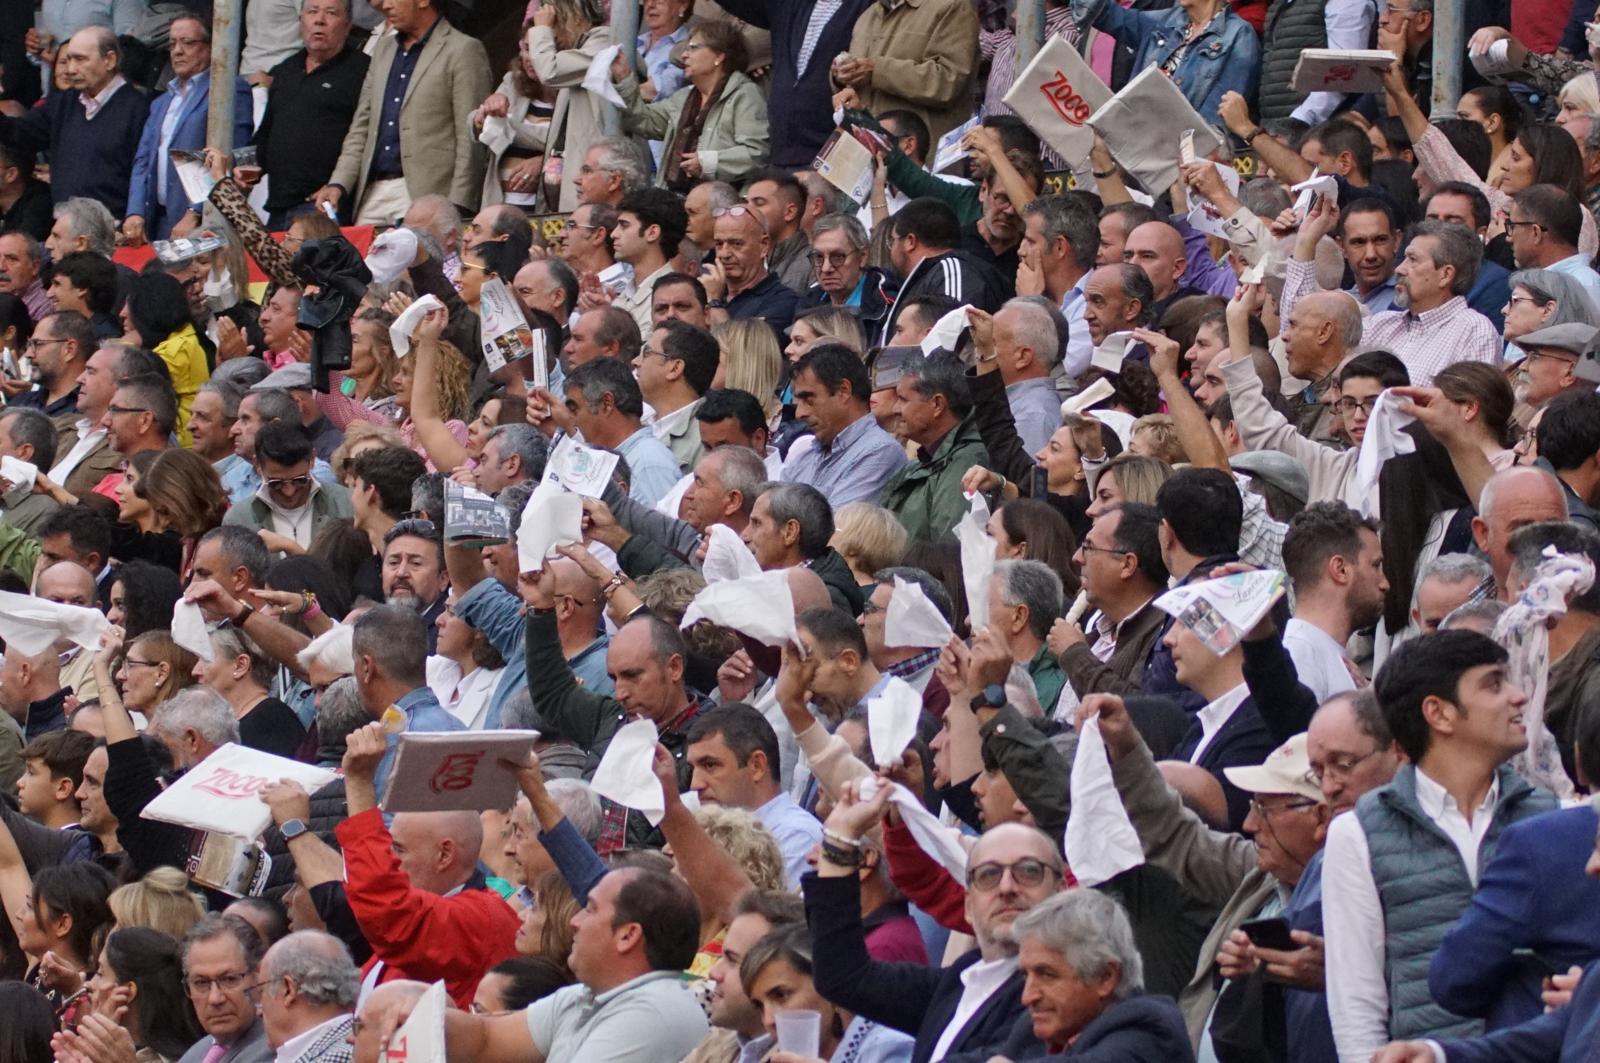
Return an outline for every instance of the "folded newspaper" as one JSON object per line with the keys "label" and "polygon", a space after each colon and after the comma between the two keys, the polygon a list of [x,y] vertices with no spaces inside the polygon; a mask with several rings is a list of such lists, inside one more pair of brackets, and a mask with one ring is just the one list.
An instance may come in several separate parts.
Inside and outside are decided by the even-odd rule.
{"label": "folded newspaper", "polygon": [[395,760],[381,804],[386,812],[506,809],[515,803],[518,792],[517,773],[500,762],[522,763],[540,735],[532,729],[457,732],[408,732],[399,736]]}
{"label": "folded newspaper", "polygon": [[445,514],[444,529],[445,541],[453,545],[483,545],[503,543],[510,538],[510,514],[494,498],[473,488],[450,480],[445,480]]}
{"label": "folded newspaper", "polygon": [[1190,629],[1211,652],[1220,656],[1230,652],[1266,614],[1285,590],[1286,577],[1284,572],[1276,570],[1257,570],[1234,574],[1176,587],[1155,600],[1156,606]]}
{"label": "folded newspaper", "polygon": [[1291,80],[1291,87],[1298,92],[1328,91],[1346,93],[1375,93],[1383,91],[1383,73],[1397,61],[1394,54],[1384,49],[1342,49],[1308,48],[1302,50]]}

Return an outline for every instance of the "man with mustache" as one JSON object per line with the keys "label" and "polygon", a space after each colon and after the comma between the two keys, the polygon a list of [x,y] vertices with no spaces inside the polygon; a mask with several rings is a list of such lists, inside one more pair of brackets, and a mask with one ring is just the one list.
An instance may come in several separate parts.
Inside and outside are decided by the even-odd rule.
{"label": "man with mustache", "polygon": [[383,538],[381,582],[386,604],[408,608],[420,614],[427,628],[428,654],[434,653],[437,637],[436,620],[445,607],[449,582],[444,564],[442,540],[437,527],[429,520],[402,520],[393,525]]}

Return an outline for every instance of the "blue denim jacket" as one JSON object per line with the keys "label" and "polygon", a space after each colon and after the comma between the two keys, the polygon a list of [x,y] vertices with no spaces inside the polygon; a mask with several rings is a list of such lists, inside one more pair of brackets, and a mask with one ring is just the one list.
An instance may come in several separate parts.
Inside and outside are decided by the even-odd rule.
{"label": "blue denim jacket", "polygon": [[[1217,108],[1223,93],[1236,90],[1248,99],[1254,98],[1260,71],[1260,47],[1255,29],[1225,6],[1222,13],[1194,42],[1177,67],[1173,79],[1185,97],[1206,121],[1221,126]],[[1119,42],[1135,50],[1134,73],[1163,62],[1183,45],[1189,17],[1181,6],[1159,11],[1126,10],[1114,0],[1072,0],[1073,15],[1079,26],[1090,25],[1115,37]]]}

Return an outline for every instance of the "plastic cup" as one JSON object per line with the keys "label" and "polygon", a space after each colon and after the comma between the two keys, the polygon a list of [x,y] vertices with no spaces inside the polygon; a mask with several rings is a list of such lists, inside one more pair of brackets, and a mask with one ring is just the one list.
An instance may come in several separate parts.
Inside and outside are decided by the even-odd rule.
{"label": "plastic cup", "polygon": [[818,1011],[806,1009],[784,1009],[776,1012],[775,1019],[777,1046],[782,1051],[794,1053],[805,1058],[815,1058],[820,1057],[821,1015]]}

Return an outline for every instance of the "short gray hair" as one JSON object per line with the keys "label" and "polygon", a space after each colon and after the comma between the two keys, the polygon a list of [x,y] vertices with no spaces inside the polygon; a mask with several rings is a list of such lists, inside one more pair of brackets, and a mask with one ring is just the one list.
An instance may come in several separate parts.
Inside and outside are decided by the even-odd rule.
{"label": "short gray hair", "polygon": [[925,569],[904,565],[897,565],[877,570],[872,576],[875,583],[893,585],[896,578],[918,587],[929,601],[947,622],[953,622],[954,614],[953,600],[946,586]]}
{"label": "short gray hair", "polygon": [[210,913],[201,918],[188,932],[183,941],[183,965],[186,974],[189,967],[189,954],[195,944],[223,938],[231,938],[239,947],[247,968],[252,972],[257,969],[265,951],[265,945],[261,937],[252,925],[240,916],[220,913]]}
{"label": "short gray hair", "polygon": [[203,686],[192,686],[180,691],[157,707],[150,723],[152,729],[163,734],[176,736],[187,730],[193,730],[213,746],[240,742],[239,724],[228,701],[215,691]]}
{"label": "short gray hair", "polygon": [[404,606],[382,605],[367,610],[355,623],[352,650],[354,658],[369,656],[385,678],[415,687],[425,684],[425,662],[428,655],[427,625],[416,610]]}
{"label": "short gray hair", "polygon": [[603,172],[620,174],[622,180],[622,190],[624,194],[643,188],[648,182],[648,173],[638,147],[632,138],[621,136],[606,136],[590,142],[589,151],[598,148],[602,150],[597,157],[597,168]]}
{"label": "short gray hair", "polygon": [[1436,242],[1430,257],[1435,268],[1451,267],[1456,271],[1450,290],[1453,295],[1463,295],[1471,290],[1483,258],[1483,244],[1476,234],[1456,223],[1434,220],[1426,220],[1413,226],[1410,239],[1414,242],[1417,237],[1433,237]]}
{"label": "short gray hair", "polygon": [[583,838],[592,845],[598,840],[603,822],[603,811],[598,797],[590,785],[579,779],[554,779],[546,782],[546,791],[565,817]]}
{"label": "short gray hair", "polygon": [[1265,218],[1275,218],[1292,205],[1291,197],[1279,182],[1273,178],[1259,177],[1246,182],[1241,189],[1239,196],[1240,203],[1253,214]]}
{"label": "short gray hair", "polygon": [[72,197],[54,207],[53,216],[57,219],[64,217],[69,219],[73,236],[84,238],[88,250],[108,258],[115,253],[117,228],[115,219],[109,210],[99,201],[85,197]]}
{"label": "short gray hair", "polygon": [[199,391],[217,394],[222,400],[224,417],[230,420],[236,420],[238,416],[238,408],[244,394],[242,389],[226,380],[212,378],[200,386]]}
{"label": "short gray hair", "polygon": [[302,668],[308,669],[314,664],[346,676],[354,675],[353,645],[354,625],[340,624],[332,627],[314,638],[298,652],[296,659]]}
{"label": "short gray hair", "polygon": [[808,484],[792,482],[767,482],[760,494],[768,497],[770,514],[775,524],[780,526],[791,520],[796,521],[799,527],[797,544],[802,557],[809,560],[822,556],[834,531],[833,513],[826,496]]}
{"label": "short gray hair", "polygon": [[720,479],[725,492],[739,491],[742,499],[741,510],[748,516],[762,485],[767,479],[768,474],[764,460],[755,451],[743,446],[724,446],[710,453],[720,455]]}
{"label": "short gray hair", "polygon": [[1053,368],[1060,359],[1064,346],[1059,329],[1049,310],[1027,297],[1018,297],[1007,301],[1001,309],[1015,313],[1014,339],[1018,345],[1028,347],[1034,351],[1035,358],[1047,369]]}
{"label": "short gray hair", "polygon": [[258,534],[252,529],[237,525],[222,525],[201,536],[199,543],[216,542],[229,569],[242,567],[246,569],[253,585],[260,587],[265,583],[271,564],[270,555]]}
{"label": "short gray hair", "polygon": [[488,441],[499,440],[499,454],[502,461],[512,456],[520,457],[523,474],[532,480],[539,480],[543,475],[549,449],[548,443],[542,433],[529,424],[510,424],[497,427],[490,432],[486,439],[485,448]]}
{"label": "short gray hair", "polygon": [[1028,624],[1035,637],[1045,638],[1054,622],[1062,613],[1064,592],[1061,578],[1044,563],[1030,560],[1013,559],[996,563],[994,570],[1002,604],[1008,606],[1026,606],[1029,611]]}
{"label": "short gray hair", "polygon": [[813,199],[822,199],[824,206],[824,216],[845,215],[855,210],[856,206],[847,194],[832,184],[814,171],[807,171],[800,179],[808,202]]}
{"label": "short gray hair", "polygon": [[1092,983],[1105,978],[1116,964],[1118,980],[1112,994],[1113,1001],[1121,1001],[1143,991],[1143,966],[1127,914],[1117,901],[1096,890],[1076,889],[1057,893],[1017,917],[1012,931],[1017,941],[1032,939],[1061,956],[1082,981]]}
{"label": "short gray hair", "polygon": [[1423,568],[1417,577],[1416,583],[1419,587],[1425,580],[1434,579],[1449,585],[1456,585],[1470,581],[1476,585],[1491,577],[1493,571],[1487,561],[1465,553],[1450,553],[1437,556]]}
{"label": "short gray hair", "polygon": [[270,687],[277,671],[277,662],[267,655],[257,643],[238,626],[230,624],[216,628],[211,634],[218,650],[227,657],[234,658],[242,655],[250,657],[250,676],[255,683],[264,688]]}
{"label": "short gray hair", "polygon": [[837,231],[844,233],[846,240],[854,251],[862,251],[867,247],[870,239],[865,228],[856,216],[840,213],[831,213],[819,217],[812,227],[812,241],[826,232]]}
{"label": "short gray hair", "polygon": [[1040,217],[1043,234],[1048,245],[1058,238],[1066,241],[1075,265],[1081,269],[1092,269],[1097,256],[1099,239],[1098,220],[1080,200],[1063,194],[1038,196],[1022,210],[1024,217]]}
{"label": "short gray hair", "polygon": [[349,734],[371,722],[371,718],[362,704],[354,677],[346,674],[328,686],[316,701],[316,717],[319,745],[325,748],[341,748]]}
{"label": "short gray hair", "polygon": [[738,190],[730,183],[723,181],[711,181],[699,186],[706,189],[708,197],[708,207],[713,210],[730,207],[739,203],[741,198]]}
{"label": "short gray hair", "polygon": [[55,423],[38,408],[10,406],[0,413],[0,420],[9,422],[6,429],[9,440],[15,445],[30,444],[33,449],[32,464],[41,469],[48,469],[55,464],[57,441]]}
{"label": "short gray hair", "polygon": [[360,989],[361,974],[344,943],[326,932],[315,930],[302,930],[286,935],[266,956],[260,974],[269,985],[283,978],[292,980],[298,993],[314,1004],[348,1008],[354,1005]]}

